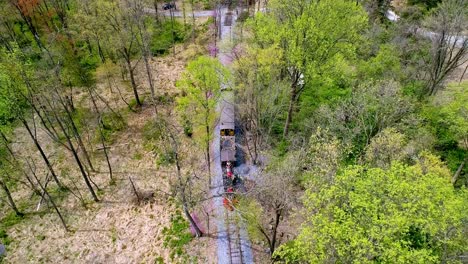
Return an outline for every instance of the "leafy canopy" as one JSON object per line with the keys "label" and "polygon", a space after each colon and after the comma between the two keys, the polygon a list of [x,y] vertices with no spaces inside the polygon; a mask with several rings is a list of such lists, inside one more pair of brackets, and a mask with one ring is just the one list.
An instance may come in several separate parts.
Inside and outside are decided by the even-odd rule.
{"label": "leafy canopy", "polygon": [[230,73],[217,59],[206,56],[200,56],[195,60],[191,61],[187,66],[186,70],[183,74],[181,79],[177,82],[177,86],[182,90],[184,96],[178,98],[178,108],[182,113],[182,117],[190,122],[195,128],[195,134],[200,134],[204,142],[209,142],[211,134],[206,135],[206,126],[211,127],[214,123],[216,116],[215,108],[223,85],[228,85]]}
{"label": "leafy canopy", "polygon": [[365,166],[348,166],[338,173],[333,183],[323,185],[314,191],[308,190],[304,198],[304,202],[307,219],[301,228],[297,239],[279,249],[277,256],[292,262],[322,263],[327,262],[350,263],[440,263],[468,250],[468,245],[463,232],[468,214],[466,203],[468,192],[465,190],[455,191],[450,182],[450,173],[444,164],[437,158],[424,152],[415,166],[407,166],[395,161],[389,169],[369,168]]}

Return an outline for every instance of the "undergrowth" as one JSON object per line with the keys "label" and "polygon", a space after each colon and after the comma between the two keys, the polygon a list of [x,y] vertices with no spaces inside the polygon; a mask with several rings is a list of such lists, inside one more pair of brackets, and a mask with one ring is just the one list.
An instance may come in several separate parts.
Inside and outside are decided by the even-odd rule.
{"label": "undergrowth", "polygon": [[164,227],[162,232],[165,237],[164,238],[163,247],[170,249],[170,257],[173,261],[175,257],[179,257],[186,260],[189,258],[184,249],[184,247],[192,240],[192,236],[189,230],[189,223],[184,219],[180,210],[176,210],[176,212],[171,215],[171,222],[169,227]]}

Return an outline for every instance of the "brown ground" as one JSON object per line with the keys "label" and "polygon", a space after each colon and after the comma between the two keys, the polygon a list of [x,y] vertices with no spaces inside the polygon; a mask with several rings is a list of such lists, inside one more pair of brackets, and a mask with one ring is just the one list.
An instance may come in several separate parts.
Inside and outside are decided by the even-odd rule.
{"label": "brown ground", "polygon": [[[163,238],[162,229],[169,224],[171,214],[175,206],[168,202],[167,197],[154,190],[169,192],[168,182],[174,175],[173,167],[156,167],[155,162],[155,154],[143,147],[142,127],[153,117],[153,108],[148,105],[150,96],[143,63],[139,62],[138,69],[139,91],[142,97],[146,97],[145,106],[138,112],[129,112],[122,102],[118,90],[128,102],[133,96],[130,87],[120,80],[118,69],[112,78],[106,78],[105,70],[101,69],[98,73],[98,92],[118,111],[123,114],[128,124],[127,128],[116,135],[110,149],[111,163],[113,167],[115,184],[109,186],[109,175],[100,144],[93,139],[96,132],[94,127],[85,127],[84,136],[88,150],[92,152],[92,160],[98,172],[91,174],[93,179],[102,189],[98,195],[102,202],[97,203],[91,202],[90,196],[70,154],[49,139],[43,130],[39,127],[38,134],[62,182],[74,189],[75,194],[84,197],[89,203],[87,209],[83,208],[73,194],[68,193],[59,203],[61,212],[66,216],[66,221],[72,231],[65,232],[56,214],[51,209],[46,213],[34,213],[38,202],[38,197],[31,198],[31,193],[21,185],[13,190],[13,195],[27,214],[27,218],[8,230],[8,235],[13,241],[7,248],[7,256],[4,260],[8,263],[153,263],[157,260],[162,260],[166,263],[183,261],[179,259],[173,260],[169,259],[169,249],[162,247]],[[152,65],[157,94],[169,98],[178,93],[175,82],[180,76],[188,60],[205,52],[203,43],[181,45],[177,47],[176,56],[170,55],[152,60]],[[26,156],[32,156],[37,168],[36,173],[44,180],[46,171],[42,161],[23,128],[19,127],[16,131],[13,147],[17,153]],[[203,238],[190,245],[190,251],[201,260],[214,260],[214,251],[206,253],[206,247],[213,244],[213,239]],[[135,197],[128,179],[130,176],[140,192],[147,193],[154,193],[154,199],[138,206],[135,202]],[[192,152],[187,162],[194,163],[203,155],[196,155],[196,148],[187,141],[183,151]],[[86,96],[78,91],[74,100],[79,107],[91,107]],[[4,202],[0,201],[0,220],[8,213],[9,209]],[[157,106],[165,113],[174,107],[173,103]],[[42,205],[40,212],[47,211],[47,205]],[[55,183],[50,183],[49,189],[56,189]]]}

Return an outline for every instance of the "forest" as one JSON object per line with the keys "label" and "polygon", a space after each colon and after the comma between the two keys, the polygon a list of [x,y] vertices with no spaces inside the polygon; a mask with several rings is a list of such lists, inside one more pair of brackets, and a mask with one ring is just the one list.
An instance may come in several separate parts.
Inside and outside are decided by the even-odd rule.
{"label": "forest", "polygon": [[[468,263],[468,1],[462,0],[142,0],[2,0],[0,10],[0,263]],[[227,137],[223,131],[227,104],[232,105],[232,138],[236,156],[226,164],[222,153]]]}

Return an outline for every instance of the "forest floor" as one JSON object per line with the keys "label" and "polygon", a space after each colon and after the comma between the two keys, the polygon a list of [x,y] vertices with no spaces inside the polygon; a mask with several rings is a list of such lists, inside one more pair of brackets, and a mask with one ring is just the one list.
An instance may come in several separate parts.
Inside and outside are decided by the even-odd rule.
{"label": "forest floor", "polygon": [[[137,65],[140,95],[147,100],[138,112],[129,111],[121,101],[121,96],[131,102],[132,92],[127,82],[121,80],[119,75],[108,77],[101,68],[97,75],[97,88],[99,93],[127,122],[126,128],[113,134],[109,149],[110,161],[114,172],[112,185],[101,146],[96,139],[96,129],[92,127],[83,127],[83,136],[94,166],[97,172],[89,174],[100,189],[98,195],[101,201],[97,203],[91,202],[88,191],[82,181],[71,155],[49,138],[41,127],[37,126],[37,133],[60,178],[73,192],[59,190],[53,182],[49,184],[50,191],[55,198],[71,232],[66,232],[60,224],[58,217],[46,203],[36,212],[39,197],[33,197],[30,191],[20,184],[13,188],[13,197],[19,202],[20,207],[27,215],[6,229],[9,241],[5,262],[10,263],[162,263],[185,262],[181,257],[171,257],[173,249],[164,247],[165,235],[163,229],[170,226],[176,208],[173,202],[164,193],[170,192],[169,181],[176,171],[170,166],[156,166],[156,154],[145,146],[144,127],[154,116],[153,108],[148,103],[150,97],[142,62]],[[188,60],[206,52],[204,36],[193,43],[187,43],[176,46],[176,56],[171,54],[153,59],[152,64],[158,95],[164,102],[157,107],[170,118],[175,118],[169,110],[174,108],[174,96],[179,93],[174,83],[180,76]],[[30,157],[36,172],[44,181],[46,170],[25,130],[19,126],[15,132],[12,147],[18,155]],[[189,244],[191,255],[201,262],[208,263],[208,259],[214,260],[205,249],[213,241],[208,238],[203,238]],[[86,94],[77,88],[74,95],[77,108],[95,117]],[[203,157],[190,142],[186,142],[184,151],[192,153],[189,162],[196,164]],[[10,218],[10,209],[0,200],[0,219]],[[138,205],[129,178],[134,182],[139,194],[148,199]],[[83,207],[75,195],[83,197],[87,203],[87,208]],[[199,24],[207,20],[201,18]]]}

